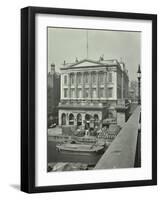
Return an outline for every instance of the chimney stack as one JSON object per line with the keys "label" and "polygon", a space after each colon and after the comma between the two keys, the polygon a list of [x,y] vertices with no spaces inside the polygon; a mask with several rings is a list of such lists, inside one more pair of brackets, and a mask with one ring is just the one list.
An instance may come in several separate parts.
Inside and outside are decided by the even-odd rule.
{"label": "chimney stack", "polygon": [[53,75],[55,72],[55,64],[51,64],[51,74]]}

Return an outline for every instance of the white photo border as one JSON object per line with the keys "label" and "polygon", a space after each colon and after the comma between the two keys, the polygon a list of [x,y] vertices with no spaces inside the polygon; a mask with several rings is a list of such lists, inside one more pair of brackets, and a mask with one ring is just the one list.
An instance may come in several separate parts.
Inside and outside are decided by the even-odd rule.
{"label": "white photo border", "polygon": [[[35,100],[36,110],[35,123],[36,127],[35,136],[35,186],[49,186],[94,183],[111,182],[123,181],[146,180],[152,179],[152,20],[141,20],[110,18],[69,16],[49,14],[36,14],[35,26],[35,53],[36,85],[36,96]],[[121,169],[96,170],[86,171],[60,172],[47,173],[47,108],[47,43],[47,26],[72,28],[105,29],[133,31],[141,31],[141,63],[142,77],[141,82],[142,92],[141,97],[142,103],[141,107],[142,113],[142,121],[141,144],[141,153],[142,159],[141,168]]]}

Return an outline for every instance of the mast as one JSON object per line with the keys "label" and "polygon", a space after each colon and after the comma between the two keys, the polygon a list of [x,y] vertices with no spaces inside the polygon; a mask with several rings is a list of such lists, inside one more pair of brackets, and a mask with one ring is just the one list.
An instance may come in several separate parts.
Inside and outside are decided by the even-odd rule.
{"label": "mast", "polygon": [[87,56],[87,60],[88,58],[88,29],[86,32],[86,44]]}

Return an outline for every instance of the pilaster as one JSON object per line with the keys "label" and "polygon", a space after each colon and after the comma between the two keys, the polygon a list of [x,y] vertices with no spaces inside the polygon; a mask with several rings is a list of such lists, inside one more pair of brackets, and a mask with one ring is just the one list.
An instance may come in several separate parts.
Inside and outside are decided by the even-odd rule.
{"label": "pilaster", "polygon": [[89,96],[91,100],[92,98],[92,72],[89,72]]}
{"label": "pilaster", "polygon": [[96,75],[96,95],[98,99],[99,97],[99,72],[97,70]]}
{"label": "pilaster", "polygon": [[106,70],[105,75],[104,88],[104,97],[107,98],[108,98],[107,91],[107,77],[108,75]]}
{"label": "pilaster", "polygon": [[84,72],[82,72],[82,98],[86,97],[85,96],[84,92],[85,93],[84,89],[85,91],[85,85],[84,76]]}
{"label": "pilaster", "polygon": [[74,81],[75,79],[74,84],[75,94],[75,98],[77,98],[77,72],[75,72],[74,75]]}
{"label": "pilaster", "polygon": [[71,98],[70,89],[70,83],[71,85],[70,80],[71,82],[70,77],[70,73],[68,73],[68,98],[70,99]]}

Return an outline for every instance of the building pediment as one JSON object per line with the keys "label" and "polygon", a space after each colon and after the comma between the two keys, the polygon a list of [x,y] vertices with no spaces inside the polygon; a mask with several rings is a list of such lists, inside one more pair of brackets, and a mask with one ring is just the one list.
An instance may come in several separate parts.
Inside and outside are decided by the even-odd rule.
{"label": "building pediment", "polygon": [[81,61],[79,61],[74,63],[63,67],[63,69],[67,68],[65,69],[71,68],[69,69],[73,68],[77,68],[90,67],[104,66],[106,65],[98,61],[88,60],[90,59],[85,59]]}
{"label": "building pediment", "polygon": [[66,63],[62,65],[64,66],[60,69],[64,70],[78,68],[83,68],[98,67],[107,67],[107,65],[110,71],[110,67],[114,67],[119,66],[119,64],[117,60],[116,59],[110,60],[102,60],[98,61],[87,59],[83,59],[85,60],[78,61],[74,63]]}
{"label": "building pediment", "polygon": [[[71,67],[86,67],[86,66],[99,66],[102,65],[102,63],[100,63],[96,61],[92,61],[92,60],[83,60],[83,61],[73,64]],[[103,64],[103,65],[105,65]]]}

